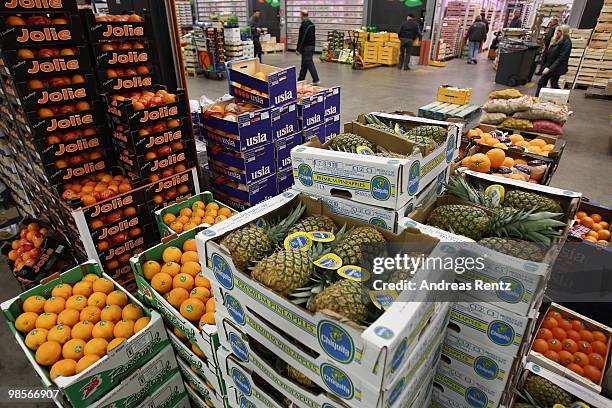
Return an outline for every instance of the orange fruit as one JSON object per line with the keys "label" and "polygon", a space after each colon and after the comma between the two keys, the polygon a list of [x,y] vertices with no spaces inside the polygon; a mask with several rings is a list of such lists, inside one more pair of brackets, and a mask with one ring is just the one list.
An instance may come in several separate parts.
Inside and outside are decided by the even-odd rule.
{"label": "orange fruit", "polygon": [[540,353],[545,353],[549,349],[547,341],[542,339],[536,339],[533,344],[532,347],[533,350]]}
{"label": "orange fruit", "polygon": [[552,331],[552,329],[557,328],[559,325],[558,321],[553,317],[549,316],[546,316],[543,321],[542,323],[542,327],[546,328]]}
{"label": "orange fruit", "polygon": [[174,335],[178,337],[178,338],[182,340],[186,340],[188,338],[176,327],[174,327],[173,330]]}
{"label": "orange fruit", "polygon": [[185,289],[181,287],[176,287],[171,290],[164,296],[167,301],[173,306],[178,309],[182,303],[184,301],[189,298],[189,292]]}
{"label": "orange fruit", "polygon": [[584,376],[590,380],[591,381],[597,384],[601,381],[602,375],[602,373],[600,369],[596,367],[591,365],[586,365],[588,366],[583,367],[584,372]]}
{"label": "orange fruit", "polygon": [[583,368],[579,365],[575,363],[570,363],[572,364],[569,364],[565,367],[577,374],[581,376],[584,376],[584,372]]}
{"label": "orange fruit", "polygon": [[191,346],[192,351],[198,356],[204,358],[206,357],[204,353],[202,351],[196,344],[192,343]]}
{"label": "orange fruit", "polygon": [[594,330],[596,331],[592,331],[593,337],[594,335],[594,340],[604,342],[602,343],[606,344],[608,339],[606,335],[602,332],[598,330]]}
{"label": "orange fruit", "polygon": [[[600,229],[602,230],[598,231],[598,240],[600,240],[609,241],[611,237],[611,233],[609,230],[605,229]],[[601,224],[602,223],[598,224],[601,225]]]}
{"label": "orange fruit", "polygon": [[50,376],[51,380],[55,382],[56,378],[61,376],[65,377],[69,377],[75,375],[76,371],[76,366],[77,362],[72,359],[62,359],[53,364],[50,370]]}
{"label": "orange fruit", "polygon": [[191,220],[184,224],[183,229],[184,231],[188,231],[193,229],[197,227],[198,225],[198,223],[194,222]]}
{"label": "orange fruit", "polygon": [[594,341],[590,344],[593,353],[599,354],[603,356],[606,355],[607,351],[607,345],[601,341],[598,340]]}
{"label": "orange fruit", "polygon": [[198,299],[202,301],[204,303],[206,303],[210,297],[210,292],[207,288],[203,287],[195,287],[190,293],[190,298]]}
{"label": "orange fruit", "polygon": [[559,352],[562,350],[562,342],[557,339],[552,339],[548,340],[548,348],[554,351]]}
{"label": "orange fruit", "polygon": [[210,225],[214,225],[215,223],[215,217],[211,216],[206,216],[203,218],[203,222]]}
{"label": "orange fruit", "polygon": [[185,251],[187,252],[183,253],[180,259],[180,263],[181,265],[186,263],[187,262],[199,262],[198,252],[194,251]]}
{"label": "orange fruit", "polygon": [[589,231],[586,236],[591,237],[595,239],[598,239],[598,233],[595,231]]}
{"label": "orange fruit", "polygon": [[560,359],[558,353],[552,350],[547,350],[544,354],[545,357],[549,359],[558,363],[559,363]]}
{"label": "orange fruit", "polygon": [[547,143],[546,141],[542,139],[537,138],[535,139],[534,139],[529,142],[532,146],[536,146],[540,148],[544,147]]}
{"label": "orange fruit", "polygon": [[193,203],[191,207],[192,210],[195,211],[199,209],[201,210],[205,210],[206,206],[203,201],[199,200]]}
{"label": "orange fruit", "polygon": [[504,152],[503,150],[498,148],[496,148],[489,150],[486,154],[486,155],[489,159],[492,167],[501,167],[506,157]]}
{"label": "orange fruit", "polygon": [[592,218],[587,216],[580,219],[580,224],[581,224],[589,228],[591,228],[594,224],[594,222]]}
{"label": "orange fruit", "polygon": [[610,224],[608,222],[604,221],[600,221],[599,223],[602,227],[603,229],[608,230],[610,226]]}
{"label": "orange fruit", "polygon": [[101,309],[95,306],[88,306],[82,310],[80,314],[80,320],[83,321],[89,321],[92,325],[95,324],[101,320]]}
{"label": "orange fruit", "polygon": [[135,322],[131,320],[123,319],[116,323],[113,332],[114,337],[118,337],[129,338],[134,334],[134,326]]}
{"label": "orange fruit", "polygon": [[172,276],[167,273],[161,272],[156,274],[151,281],[151,286],[158,292],[162,294],[169,292],[172,288]]}
{"label": "orange fruit", "polygon": [[205,306],[203,302],[198,299],[190,298],[181,303],[180,310],[181,315],[190,320],[194,321],[198,321],[203,314],[205,310]]}
{"label": "orange fruit", "polygon": [[515,165],[518,164],[526,165],[527,163],[527,161],[523,159],[519,158],[515,158],[517,159],[514,159]]}
{"label": "orange fruit", "polygon": [[201,271],[201,267],[199,263],[200,262],[188,261],[184,263],[183,263],[181,267],[181,274],[187,274],[195,278]]}
{"label": "orange fruit", "polygon": [[204,209],[198,209],[194,210],[192,218],[200,218],[200,219],[204,218],[206,214]]}
{"label": "orange fruit", "polygon": [[94,292],[88,299],[87,304],[88,302],[88,306],[94,306],[100,308],[104,307],[106,305],[107,301],[107,296],[105,293],[101,292]]}
{"label": "orange fruit", "polygon": [[578,211],[576,214],[576,218],[579,219],[581,219],[589,215],[586,212],[582,211]]}
{"label": "orange fruit", "polygon": [[92,330],[92,334],[93,338],[101,338],[106,340],[111,341],[113,337],[114,323],[110,321],[102,320],[95,324]]}
{"label": "orange fruit", "polygon": [[106,350],[108,345],[108,341],[103,338],[93,338],[86,343],[84,350],[84,355],[96,355],[102,358],[106,354]]}
{"label": "orange fruit", "polygon": [[602,371],[605,365],[605,361],[601,355],[597,353],[590,353],[588,356],[589,360],[589,364],[594,366],[600,369]]}
{"label": "orange fruit", "polygon": [[37,363],[43,366],[51,366],[61,358],[62,354],[62,346],[58,343],[54,341],[47,341],[39,346],[35,354],[35,359]]}
{"label": "orange fruit", "polygon": [[41,296],[29,296],[23,303],[22,308],[23,312],[32,312],[38,314],[43,313],[46,302],[46,299]]}
{"label": "orange fruit", "polygon": [[567,338],[570,339],[574,340],[576,342],[580,341],[581,339],[579,332],[576,331],[572,329],[571,329],[566,332],[567,334]]}
{"label": "orange fruit", "polygon": [[563,319],[563,315],[559,312],[554,310],[547,312],[546,316],[549,316],[554,318],[559,321],[559,320]]}
{"label": "orange fruit", "polygon": [[478,154],[473,155],[471,159],[469,168],[474,171],[483,172],[488,172],[491,167],[491,161],[486,155],[481,153],[476,153]]}
{"label": "orange fruit", "polygon": [[483,131],[479,128],[475,128],[474,130],[480,135],[484,134],[483,133]]}
{"label": "orange fruit", "polygon": [[206,217],[207,216],[216,217],[218,215],[218,211],[217,210],[209,209],[205,212]]}
{"label": "orange fruit", "polygon": [[157,261],[149,260],[150,261],[146,261],[143,265],[143,273],[145,278],[150,281],[154,275],[160,272],[161,270],[161,266]]}
{"label": "orange fruit", "polygon": [[203,314],[199,321],[199,327],[201,328],[206,324],[210,325],[214,325],[216,324],[214,312],[208,312],[204,314]]}
{"label": "orange fruit", "polygon": [[180,249],[174,246],[170,246],[170,247],[165,248],[162,254],[162,258],[164,262],[168,263],[169,262],[180,262],[181,257],[182,253]]}
{"label": "orange fruit", "polygon": [[584,240],[593,242],[597,242],[597,238],[596,238],[592,236],[586,236],[584,239]]}
{"label": "orange fruit", "polygon": [[58,314],[62,311],[64,310],[66,301],[64,298],[60,297],[50,297],[50,298],[46,300],[45,304],[44,309],[45,312]]}
{"label": "orange fruit", "polygon": [[522,140],[522,141],[515,142],[514,144],[517,146],[528,148],[530,147],[529,143],[526,141]]}
{"label": "orange fruit", "polygon": [[107,321],[115,323],[121,320],[122,312],[122,310],[120,306],[116,305],[106,305],[102,310],[100,315],[101,319]]}
{"label": "orange fruit", "polygon": [[72,291],[73,295],[81,295],[87,297],[89,297],[93,292],[93,288],[92,290],[93,284],[89,281],[80,281],[75,284]]}
{"label": "orange fruit", "polygon": [[545,146],[541,147],[542,151],[545,152],[549,152],[553,150],[555,146],[553,145],[555,144],[546,144]]}
{"label": "orange fruit", "polygon": [[182,223],[178,220],[170,224],[170,227],[174,232],[179,233],[183,232],[183,223]]}
{"label": "orange fruit", "polygon": [[116,347],[126,340],[126,339],[122,337],[118,337],[113,339],[108,343],[107,348],[107,353],[109,352]]}
{"label": "orange fruit", "polygon": [[559,340],[565,340],[567,337],[566,331],[563,329],[559,327],[556,327],[551,330],[553,337]]}
{"label": "orange fruit", "polygon": [[589,354],[594,351],[590,343],[582,340],[576,344],[578,344],[578,351],[588,354]]}
{"label": "orange fruit", "polygon": [[197,252],[197,248],[195,239],[187,239],[183,244],[182,248],[183,252],[192,251]]}
{"label": "orange fruit", "polygon": [[82,310],[86,307],[88,306],[87,296],[81,295],[71,295],[67,300],[65,304],[65,308],[68,309],[74,309],[80,312]]}
{"label": "orange fruit", "polygon": [[218,211],[218,215],[220,216],[224,216],[228,218],[231,216],[231,210],[228,208],[224,208],[226,207],[222,208]]}
{"label": "orange fruit", "polygon": [[84,356],[78,361],[75,369],[75,373],[78,374],[84,371],[100,359],[99,355],[94,354],[90,354]]}
{"label": "orange fruit", "polygon": [[505,144],[500,142],[495,144],[494,143],[493,147],[498,148],[504,150],[508,150],[508,146]]}
{"label": "orange fruit", "polygon": [[107,304],[116,305],[123,307],[128,304],[128,299],[127,295],[123,292],[118,290],[114,290],[116,291],[113,291],[108,294],[106,302]]}
{"label": "orange fruit", "polygon": [[518,134],[512,134],[514,135],[510,135],[509,137],[512,142],[512,143],[516,144],[517,142],[524,141],[524,139],[522,135]]}
{"label": "orange fruit", "polygon": [[582,330],[579,331],[579,332],[581,339],[590,343],[594,341],[594,336],[592,332],[588,330],[584,329]]}
{"label": "orange fruit", "polygon": [[591,214],[590,216],[593,220],[596,223],[600,223],[598,222],[602,221],[602,218],[600,214],[594,213],[595,214]]}
{"label": "orange fruit", "polygon": [[47,341],[54,341],[62,345],[69,341],[71,338],[71,330],[70,326],[66,326],[62,324],[58,324],[49,330],[47,336]]}
{"label": "orange fruit", "polygon": [[43,328],[49,330],[54,327],[57,323],[57,315],[58,314],[45,312],[46,313],[40,314],[36,320],[36,328]]}
{"label": "orange fruit", "polygon": [[150,317],[146,316],[143,316],[136,321],[134,325],[134,332],[136,333],[140,331],[146,327],[149,323],[150,321]]}
{"label": "orange fruit", "polygon": [[578,346],[577,342],[571,339],[567,338],[564,340],[562,340],[562,346],[563,350],[567,351],[573,354],[577,352],[578,350]]}
{"label": "orange fruit", "polygon": [[186,289],[187,291],[191,291],[191,290],[194,286],[194,279],[191,275],[183,273],[179,274],[173,278],[172,284],[174,288],[180,287]]}
{"label": "orange fruit", "polygon": [[176,221],[176,217],[174,214],[168,213],[163,216],[163,220],[165,224],[169,226],[170,225],[175,221]]}
{"label": "orange fruit", "polygon": [[220,207],[218,203],[214,202],[211,202],[206,205],[205,209],[208,210],[212,209],[213,210],[218,211]]}
{"label": "orange fruit", "polygon": [[189,208],[182,208],[179,212],[180,216],[184,216],[190,218],[192,215],[192,210]]}
{"label": "orange fruit", "polygon": [[591,228],[592,231],[590,232],[597,232],[601,230],[602,230],[602,228],[600,224],[598,223],[594,223],[592,227]]}
{"label": "orange fruit", "polygon": [[471,129],[466,133],[466,137],[471,138],[478,136],[479,134],[475,129]]}
{"label": "orange fruit", "polygon": [[64,358],[69,359],[73,359],[77,360],[83,357],[84,354],[84,350],[86,343],[83,339],[77,339],[73,338],[63,345],[62,350],[62,354]]}
{"label": "orange fruit", "polygon": [[563,365],[564,366],[574,363],[574,356],[572,353],[565,350],[561,350],[563,351],[558,352],[559,359],[559,363]]}
{"label": "orange fruit", "polygon": [[577,331],[580,332],[580,330],[586,329],[583,323],[580,320],[574,319],[572,321],[571,319],[572,328]]}
{"label": "orange fruit", "polygon": [[544,328],[540,328],[537,333],[537,334],[536,338],[546,340],[546,341],[554,337],[552,333],[551,330]]}
{"label": "orange fruit", "polygon": [[29,332],[25,338],[25,343],[28,348],[32,350],[37,350],[40,345],[47,341],[48,330],[44,329],[34,329]]}
{"label": "orange fruit", "polygon": [[581,352],[577,352],[575,353],[574,354],[574,362],[582,367],[583,367],[589,364],[589,356],[586,354]]}
{"label": "orange fruit", "polygon": [[485,140],[485,144],[487,144],[489,146],[493,146],[499,143],[498,139],[494,138],[490,137],[492,138],[486,138]]}
{"label": "orange fruit", "polygon": [[101,278],[96,280],[93,284],[92,288],[94,292],[101,292],[107,295],[110,293],[114,290],[114,285],[112,281],[106,278]]}
{"label": "orange fruit", "polygon": [[527,147],[527,151],[536,154],[541,154],[542,152],[541,148],[537,146],[535,146],[531,145]]}
{"label": "orange fruit", "polygon": [[215,218],[215,224],[217,224],[227,219],[227,217],[220,215]]}
{"label": "orange fruit", "polygon": [[142,317],[143,315],[143,310],[140,306],[133,304],[128,304],[123,308],[122,313],[122,319],[132,320],[135,321]]}
{"label": "orange fruit", "polygon": [[88,342],[92,337],[92,333],[94,324],[87,320],[85,320],[78,323],[73,327],[71,331],[71,337],[74,339],[81,339]]}
{"label": "orange fruit", "polygon": [[92,273],[85,275],[82,279],[82,281],[90,282],[92,283],[96,280],[100,278],[98,275]]}
{"label": "orange fruit", "polygon": [[211,297],[206,303],[206,313],[214,313],[215,311],[215,301],[214,297]]}
{"label": "orange fruit", "polygon": [[172,277],[176,276],[180,271],[181,268],[179,264],[175,262],[167,262],[166,264],[165,262],[161,269],[161,273],[164,273],[169,275]]}
{"label": "orange fruit", "polygon": [[204,287],[210,290],[211,289],[211,285],[209,280],[205,277],[203,273],[199,273],[195,278],[195,286],[198,287]]}
{"label": "orange fruit", "polygon": [[190,220],[190,223],[197,224],[195,225],[200,225],[202,222],[202,217],[199,217],[194,215]]}
{"label": "orange fruit", "polygon": [[80,316],[80,312],[75,309],[66,309],[59,313],[57,320],[57,325],[62,324],[67,326],[72,327],[79,322]]}

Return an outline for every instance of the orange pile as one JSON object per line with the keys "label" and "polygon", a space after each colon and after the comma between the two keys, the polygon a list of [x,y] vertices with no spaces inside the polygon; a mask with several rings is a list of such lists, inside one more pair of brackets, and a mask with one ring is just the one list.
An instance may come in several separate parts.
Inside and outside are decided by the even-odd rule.
{"label": "orange pile", "polygon": [[175,232],[179,233],[190,230],[202,224],[214,225],[225,220],[233,215],[230,209],[219,205],[215,201],[205,204],[201,201],[195,201],[191,208],[186,207],[181,209],[178,216],[170,213],[165,214],[163,218],[164,223]]}
{"label": "orange pile", "polygon": [[589,330],[582,321],[565,317],[559,311],[549,311],[545,317],[532,345],[532,350],[542,354],[547,358],[559,364],[597,384],[601,381],[605,365],[608,346],[608,335],[598,330]]}
{"label": "orange pile", "polygon": [[467,137],[474,140],[477,144],[492,146],[506,150],[510,146],[519,147],[531,153],[543,156],[548,156],[550,151],[554,150],[554,144],[549,143],[543,139],[537,138],[530,140],[526,140],[521,134],[514,134],[509,136],[511,144],[502,143],[497,139],[488,133],[484,133],[480,128],[468,130]]}
{"label": "orange pile", "polygon": [[[170,246],[163,251],[162,259],[158,261],[154,260],[146,261],[143,265],[143,272],[145,277],[150,283],[154,290],[163,295],[165,299],[187,319],[201,328],[206,324],[215,325],[215,301],[209,280],[202,273],[196,246],[195,239],[188,239],[183,243],[182,250],[174,246]],[[162,261],[163,265],[158,262]]]}
{"label": "orange pile", "polygon": [[112,281],[106,278],[101,278],[94,274],[89,274],[73,285],[62,283],[54,287],[49,298],[41,296],[30,296],[22,304],[23,313],[17,317],[14,323],[16,330],[26,336],[24,340],[27,347],[35,352],[35,359],[40,366],[50,367],[50,377],[53,382],[59,376],[69,377],[81,373],[116,347],[149,324],[150,318],[143,315],[143,311],[140,306],[130,303],[126,294],[120,290],[116,290]]}
{"label": "orange pile", "polygon": [[610,223],[602,220],[602,216],[596,213],[588,215],[585,211],[579,211],[576,215],[576,219],[579,224],[591,230],[587,233],[582,235],[582,239],[605,246],[609,245],[611,238]]}
{"label": "orange pile", "polygon": [[[503,148],[496,147],[484,153],[477,153],[473,155],[464,157],[461,162],[461,165],[469,169],[477,172],[488,173],[492,171],[492,175],[506,178],[532,182],[537,184],[542,177],[543,173],[534,178],[530,178],[523,173],[519,172],[514,169],[514,165],[527,165],[526,161],[522,159],[514,159],[511,157],[507,157]],[[512,170],[512,173],[503,174],[494,170],[499,168],[506,168]]]}

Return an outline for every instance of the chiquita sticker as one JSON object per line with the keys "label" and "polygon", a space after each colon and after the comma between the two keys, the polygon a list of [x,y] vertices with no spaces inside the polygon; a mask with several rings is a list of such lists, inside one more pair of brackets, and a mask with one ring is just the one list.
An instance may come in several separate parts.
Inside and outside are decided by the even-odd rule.
{"label": "chiquita sticker", "polygon": [[336,270],[342,267],[342,259],[338,255],[334,254],[326,254],[314,262],[315,265],[325,269]]}
{"label": "chiquita sticker", "polygon": [[381,290],[379,291],[370,291],[369,294],[371,300],[376,307],[382,310],[386,310],[391,307],[398,295],[396,291],[390,290]]}
{"label": "chiquita sticker", "polygon": [[315,232],[310,232],[306,234],[308,238],[309,238],[313,241],[320,242],[332,242],[335,240],[335,236],[333,233],[325,231],[313,231]]}
{"label": "chiquita sticker", "polygon": [[368,271],[358,266],[352,265],[347,265],[340,268],[337,273],[344,278],[358,282],[365,282],[369,280],[370,276]]}
{"label": "chiquita sticker", "polygon": [[356,149],[357,154],[364,155],[374,155],[374,153],[369,147],[365,146],[358,146]]}
{"label": "chiquita sticker", "polygon": [[295,249],[300,250],[306,252],[312,247],[312,241],[305,232],[298,232],[291,234],[285,238],[284,243],[284,247],[286,250]]}

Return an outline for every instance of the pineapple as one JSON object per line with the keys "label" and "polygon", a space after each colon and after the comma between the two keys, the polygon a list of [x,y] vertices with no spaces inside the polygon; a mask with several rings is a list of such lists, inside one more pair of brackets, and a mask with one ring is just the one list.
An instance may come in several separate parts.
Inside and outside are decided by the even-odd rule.
{"label": "pineapple", "polygon": [[297,232],[307,232],[324,231],[333,232],[336,228],[334,221],[330,218],[326,216],[310,216],[298,222],[289,230],[288,235]]}
{"label": "pineapple", "polygon": [[561,212],[560,204],[556,201],[541,195],[529,192],[518,190],[514,190],[506,193],[503,203],[504,207],[511,207],[518,210],[522,210],[526,211],[530,210],[539,211]]}
{"label": "pineapple", "polygon": [[336,136],[331,140],[330,145],[330,149],[343,152],[356,153],[357,151],[357,147],[362,146],[369,147],[372,151],[376,151],[376,145],[370,142],[366,139],[360,136],[354,134],[348,133],[343,133]]}
{"label": "pineapple", "polygon": [[539,245],[532,242],[511,238],[489,237],[491,238],[484,238],[478,241],[479,244],[485,247],[504,254],[515,257],[535,262],[541,262],[545,255],[543,248]]}
{"label": "pineapple", "polygon": [[499,202],[493,201],[492,197],[486,195],[482,186],[480,185],[476,188],[470,185],[464,177],[460,176],[453,176],[445,185],[446,192],[462,199],[485,207],[492,208],[499,207]]}
{"label": "pineapple", "polygon": [[366,125],[368,127],[379,130],[391,133],[394,133],[393,129],[383,124],[379,124],[374,123]]}
{"label": "pineapple", "polygon": [[483,210],[479,208],[465,205],[445,205],[435,208],[431,213],[427,221],[428,225],[434,226],[478,241],[485,236],[509,236],[549,245],[551,237],[556,237],[561,234],[553,228],[567,226],[563,222],[556,220],[559,214],[547,212],[532,213],[531,211],[500,211],[490,216]]}
{"label": "pineapple", "polygon": [[364,320],[368,314],[368,309],[367,305],[369,301],[364,293],[364,287],[363,283],[345,279],[341,279],[324,290],[314,297],[308,308],[311,312],[315,312],[325,310],[329,310],[335,312],[352,321],[358,323]]}
{"label": "pineapple", "polygon": [[380,152],[375,154],[376,156],[381,157],[396,159],[406,159],[409,157],[408,156],[396,153],[390,152]]}
{"label": "pineapple", "polygon": [[438,145],[445,143],[447,138],[447,130],[439,126],[435,126],[425,125],[416,127],[408,131],[405,135],[408,139],[413,140],[421,140],[425,138],[433,140]]}
{"label": "pineapple", "polygon": [[310,277],[314,271],[314,266],[311,258],[308,253],[295,249],[278,251],[259,262],[252,271],[251,276],[256,280],[275,291],[285,296],[294,290],[303,286],[309,282]]}
{"label": "pineapple", "polygon": [[366,263],[377,256],[381,256],[381,254],[386,248],[386,241],[383,235],[377,229],[367,226],[362,227],[358,227],[350,231],[339,241],[333,252],[342,259],[344,265],[362,265],[365,261]]}
{"label": "pineapple", "polygon": [[557,403],[567,407],[571,406],[574,399],[570,394],[560,387],[547,380],[544,378],[537,376],[530,376],[527,380],[524,389],[534,401],[538,405],[547,408],[553,408]]}
{"label": "pineapple", "polygon": [[298,370],[293,367],[289,365],[287,365],[287,377],[299,383],[300,384],[305,386],[311,388],[315,386],[315,383],[313,382],[306,376]]}
{"label": "pineapple", "polygon": [[266,229],[251,224],[245,227],[232,232],[227,235],[221,240],[221,244],[229,250],[235,265],[238,269],[245,271],[249,265],[261,259],[272,251],[276,244],[287,235],[287,231],[297,222],[305,210],[305,206],[301,204],[290,213],[288,217],[275,225]]}

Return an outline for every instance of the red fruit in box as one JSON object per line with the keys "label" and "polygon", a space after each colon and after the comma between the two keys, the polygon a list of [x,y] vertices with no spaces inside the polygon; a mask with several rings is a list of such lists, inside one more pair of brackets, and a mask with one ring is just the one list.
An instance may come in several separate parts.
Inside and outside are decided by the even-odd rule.
{"label": "red fruit in box", "polygon": [[152,182],[156,182],[160,180],[160,176],[158,174],[154,173],[152,173],[151,175],[150,173],[149,180]]}
{"label": "red fruit in box", "polygon": [[63,136],[63,140],[66,142],[76,140],[78,137],[76,133],[72,131],[68,131],[70,132],[66,132]]}
{"label": "red fruit in box", "polygon": [[137,227],[130,229],[129,232],[128,231],[129,237],[134,238],[140,236],[142,233],[142,229],[138,227]]}
{"label": "red fruit in box", "polygon": [[68,24],[68,20],[64,18],[55,18],[50,22],[53,24]]}
{"label": "red fruit in box", "polygon": [[67,114],[76,112],[75,106],[70,104],[71,105],[65,105],[59,108],[59,113],[62,114]]}
{"label": "red fruit in box", "polygon": [[143,103],[139,102],[133,102],[132,105],[134,110],[141,110],[145,109],[145,105]]}
{"label": "red fruit in box", "polygon": [[65,48],[61,50],[60,53],[61,56],[65,56],[76,55],[76,49],[70,48]]}
{"label": "red fruit in box", "polygon": [[62,77],[53,77],[48,80],[49,86],[50,87],[58,87],[62,86],[67,85]]}
{"label": "red fruit in box", "polygon": [[53,113],[54,115],[58,115],[60,112],[60,107],[58,106],[52,106],[49,108]]}
{"label": "red fruit in box", "polygon": [[158,155],[163,156],[170,154],[173,150],[172,147],[168,146],[161,146],[157,151]]}
{"label": "red fruit in box", "polygon": [[131,184],[127,183],[120,183],[118,189],[119,189],[119,193],[125,193],[132,190]]}
{"label": "red fruit in box", "polygon": [[597,340],[590,344],[593,352],[602,355],[606,355],[607,351],[607,344],[601,341]]}
{"label": "red fruit in box", "polygon": [[75,154],[68,158],[68,163],[73,166],[76,166],[83,162],[83,158],[81,155]]}
{"label": "red fruit in box", "polygon": [[106,73],[107,78],[114,78],[118,76],[117,70],[111,69],[110,68],[105,70],[105,75]]}
{"label": "red fruit in box", "polygon": [[119,264],[117,260],[112,260],[107,263],[106,264],[105,269],[111,271],[118,268],[119,266]]}
{"label": "red fruit in box", "polygon": [[33,240],[33,244],[35,248],[39,248],[41,247],[44,240],[44,237],[39,237],[41,238],[36,238]]}
{"label": "red fruit in box", "polygon": [[29,259],[25,261],[23,265],[26,267],[30,267],[30,268],[34,266],[36,262],[36,260],[34,259]]}
{"label": "red fruit in box", "polygon": [[11,250],[10,252],[9,250],[8,256],[9,260],[13,261],[13,262],[17,260],[18,259],[18,255],[16,250]]}
{"label": "red fruit in box", "polygon": [[117,68],[116,70],[117,76],[121,76],[121,77],[126,75],[125,70],[121,68]]}
{"label": "red fruit in box", "polygon": [[[20,245],[20,249],[21,247],[24,251],[28,251],[34,248],[33,243],[24,238],[23,238],[19,240]],[[27,234],[27,229],[26,232]]]}
{"label": "red fruit in box", "polygon": [[107,189],[100,193],[100,198],[101,200],[105,200],[110,198],[115,195],[115,192],[112,190],[111,189]]}
{"label": "red fruit in box", "polygon": [[174,167],[174,173],[179,173],[185,171],[186,169],[185,165],[181,164],[178,165]]}
{"label": "red fruit in box", "polygon": [[116,210],[118,211],[115,211],[106,216],[106,222],[110,224],[111,223],[115,223],[113,222],[117,221],[123,217],[122,211],[120,210]]}
{"label": "red fruit in box", "polygon": [[54,116],[54,114],[52,110],[48,108],[40,108],[38,111],[38,116],[42,118],[48,118]]}
{"label": "red fruit in box", "polygon": [[[14,250],[18,249],[20,246],[19,240],[13,240],[11,244],[11,248]],[[27,233],[26,234],[27,236]]]}
{"label": "red fruit in box", "polygon": [[128,42],[123,42],[125,43],[121,43],[118,47],[119,50],[127,50],[131,49],[131,44]]}
{"label": "red fruit in box", "polygon": [[126,217],[135,215],[137,212],[135,207],[131,206],[130,207],[126,207],[123,211],[123,215]]}
{"label": "red fruit in box", "polygon": [[164,103],[167,104],[173,103],[176,102],[176,95],[172,94],[166,94],[163,98]]}
{"label": "red fruit in box", "polygon": [[151,100],[151,104],[154,106],[160,106],[164,104],[164,102],[162,98],[158,97],[153,97]]}
{"label": "red fruit in box", "polygon": [[178,194],[177,190],[173,188],[167,191],[166,191],[164,195],[166,200],[170,200],[175,198]]}
{"label": "red fruit in box", "polygon": [[593,350],[591,344],[585,341],[582,341],[578,342],[578,351],[588,354],[589,354],[594,351]]}
{"label": "red fruit in box", "polygon": [[96,202],[100,200],[100,192],[98,191],[93,191],[91,194],[91,195],[95,200]]}
{"label": "red fruit in box", "polygon": [[81,101],[76,104],[76,110],[79,111],[84,111],[89,110],[91,109],[91,105],[87,102],[83,101]]}
{"label": "red fruit in box", "polygon": [[178,193],[180,194],[184,194],[188,192],[189,190],[189,186],[185,184],[178,186]]}
{"label": "red fruit in box", "polygon": [[45,16],[37,15],[32,15],[26,19],[26,23],[29,25],[46,25],[51,24],[51,19]]}
{"label": "red fruit in box", "polygon": [[143,43],[139,42],[137,42],[137,41],[133,43],[133,49],[141,49],[145,48],[145,45]]}
{"label": "red fruit in box", "polygon": [[35,55],[33,51],[26,49],[21,49],[17,51],[17,56],[24,59],[31,59],[35,58]]}
{"label": "red fruit in box", "polygon": [[41,248],[34,248],[29,251],[30,256],[34,259],[36,259],[40,256],[42,252],[40,249]]}
{"label": "red fruit in box", "polygon": [[176,142],[171,145],[171,149],[174,151],[178,151],[183,150],[184,146],[181,142]]}
{"label": "red fruit in box", "polygon": [[102,51],[113,51],[115,48],[114,44],[106,43],[102,45],[101,48]]}
{"label": "red fruit in box", "polygon": [[95,135],[97,131],[96,130],[95,128],[88,128],[84,130],[83,133],[84,136],[88,136]]}
{"label": "red fruit in box", "polygon": [[100,151],[93,151],[95,152],[91,152],[89,158],[91,160],[97,160],[102,158],[103,157],[103,153]]}
{"label": "red fruit in box", "polygon": [[155,152],[153,151],[150,151],[146,152],[144,157],[145,157],[146,160],[152,160],[156,158],[157,156]]}
{"label": "red fruit in box", "polygon": [[160,175],[161,175],[162,178],[166,178],[172,176],[174,174],[174,170],[170,168],[167,168],[162,171]]}
{"label": "red fruit in box", "polygon": [[589,353],[588,358],[589,364],[594,366],[600,369],[602,371],[605,365],[605,361],[601,355],[597,353]]}
{"label": "red fruit in box", "polygon": [[113,243],[114,244],[118,244],[126,241],[128,237],[128,235],[124,232],[122,232],[115,235],[111,238],[111,240]]}
{"label": "red fruit in box", "polygon": [[131,256],[131,254],[129,253],[124,253],[116,259],[118,263],[118,264],[123,265],[121,264],[126,264],[128,263]]}
{"label": "red fruit in box", "polygon": [[78,84],[85,83],[85,79],[83,75],[77,74],[76,74],[72,76],[71,81],[72,84]]}
{"label": "red fruit in box", "polygon": [[146,129],[141,129],[138,131],[138,135],[141,136],[146,136],[150,134],[150,131]]}
{"label": "red fruit in box", "polygon": [[33,90],[42,89],[45,87],[45,86],[42,81],[37,79],[33,79],[28,81],[28,87]]}
{"label": "red fruit in box", "polygon": [[67,201],[76,197],[78,196],[71,190],[67,190],[62,193],[62,199],[66,201]]}
{"label": "red fruit in box", "polygon": [[52,135],[47,137],[47,143],[50,144],[56,144],[61,143],[61,139],[59,136],[55,135]]}
{"label": "red fruit in box", "polygon": [[137,71],[138,74],[143,75],[148,74],[150,71],[148,67],[144,65],[140,65],[142,66],[138,66],[136,71]]}
{"label": "red fruit in box", "polygon": [[6,24],[9,26],[15,26],[26,25],[26,21],[21,18],[17,16],[9,16],[6,20]]}
{"label": "red fruit in box", "polygon": [[153,133],[157,133],[165,131],[167,128],[166,124],[162,123],[157,123],[159,124],[155,124],[152,128]]}
{"label": "red fruit in box", "polygon": [[139,22],[143,21],[142,17],[136,14],[132,14],[128,16],[128,21],[133,22]]}
{"label": "red fruit in box", "polygon": [[167,123],[167,127],[171,129],[172,128],[174,128],[180,126],[180,121],[176,119],[169,119]]}

